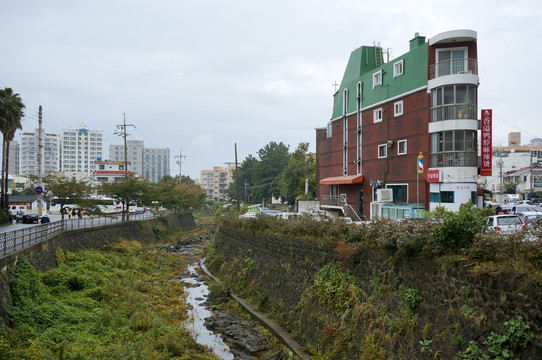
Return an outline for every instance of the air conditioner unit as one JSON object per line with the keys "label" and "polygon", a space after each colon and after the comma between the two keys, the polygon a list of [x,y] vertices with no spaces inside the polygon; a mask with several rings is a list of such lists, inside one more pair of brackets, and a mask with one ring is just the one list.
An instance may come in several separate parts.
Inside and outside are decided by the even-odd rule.
{"label": "air conditioner unit", "polygon": [[377,189],[377,200],[380,202],[392,202],[393,200],[393,193],[392,189]]}

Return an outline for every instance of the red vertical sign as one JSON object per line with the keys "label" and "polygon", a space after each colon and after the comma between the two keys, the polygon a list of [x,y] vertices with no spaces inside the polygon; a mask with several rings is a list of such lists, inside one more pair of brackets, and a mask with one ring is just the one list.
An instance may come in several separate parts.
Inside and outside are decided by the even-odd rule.
{"label": "red vertical sign", "polygon": [[492,109],[482,109],[481,114],[481,175],[484,176],[492,176]]}

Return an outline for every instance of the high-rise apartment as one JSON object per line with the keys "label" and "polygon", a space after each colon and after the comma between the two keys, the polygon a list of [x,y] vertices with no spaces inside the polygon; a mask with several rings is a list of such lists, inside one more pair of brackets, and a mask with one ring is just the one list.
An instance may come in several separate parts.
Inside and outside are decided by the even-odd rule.
{"label": "high-rise apartment", "polygon": [[95,160],[102,160],[104,148],[104,138],[102,130],[89,130],[86,125],[81,124],[75,130],[71,129],[64,129],[61,133],[60,171],[64,172],[79,173],[85,173],[90,175],[95,168]]}
{"label": "high-rise apartment", "polygon": [[[170,174],[170,150],[167,148],[145,148],[143,140],[126,140],[127,150],[127,161],[133,165],[128,166],[128,170],[152,182],[157,182],[164,176]],[[124,161],[125,152],[124,151],[124,145],[110,145],[109,150],[109,156],[112,161]]]}
{"label": "high-rise apartment", "polygon": [[[19,167],[18,172],[22,175],[38,175],[39,130],[37,129],[33,132],[24,132],[20,133],[19,157]],[[50,174],[54,174],[59,171],[60,157],[59,146],[60,142],[60,138],[59,134],[47,133],[42,128],[42,173],[45,177]],[[11,156],[12,150],[10,150],[10,158]]]}

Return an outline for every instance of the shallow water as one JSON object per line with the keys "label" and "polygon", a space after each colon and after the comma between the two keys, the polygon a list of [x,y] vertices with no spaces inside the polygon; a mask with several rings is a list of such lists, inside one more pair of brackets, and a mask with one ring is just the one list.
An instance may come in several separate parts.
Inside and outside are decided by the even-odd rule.
{"label": "shallow water", "polygon": [[197,273],[196,270],[197,265],[195,264],[188,267],[189,277],[182,278],[181,280],[185,285],[186,301],[189,306],[188,314],[191,320],[185,324],[186,328],[191,331],[194,339],[198,344],[204,345],[211,349],[213,353],[223,360],[233,360],[234,357],[227,346],[219,335],[213,333],[206,328],[204,324],[205,319],[213,314],[206,308],[204,303],[209,293],[209,290]]}

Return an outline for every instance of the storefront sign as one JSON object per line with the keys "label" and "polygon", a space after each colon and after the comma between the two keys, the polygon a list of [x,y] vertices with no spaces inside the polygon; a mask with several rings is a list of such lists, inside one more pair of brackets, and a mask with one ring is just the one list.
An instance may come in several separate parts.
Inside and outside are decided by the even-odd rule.
{"label": "storefront sign", "polygon": [[432,169],[431,169],[427,171],[427,181],[430,182],[440,182],[440,170]]}
{"label": "storefront sign", "polygon": [[492,176],[492,109],[482,109],[481,114],[481,176]]}

